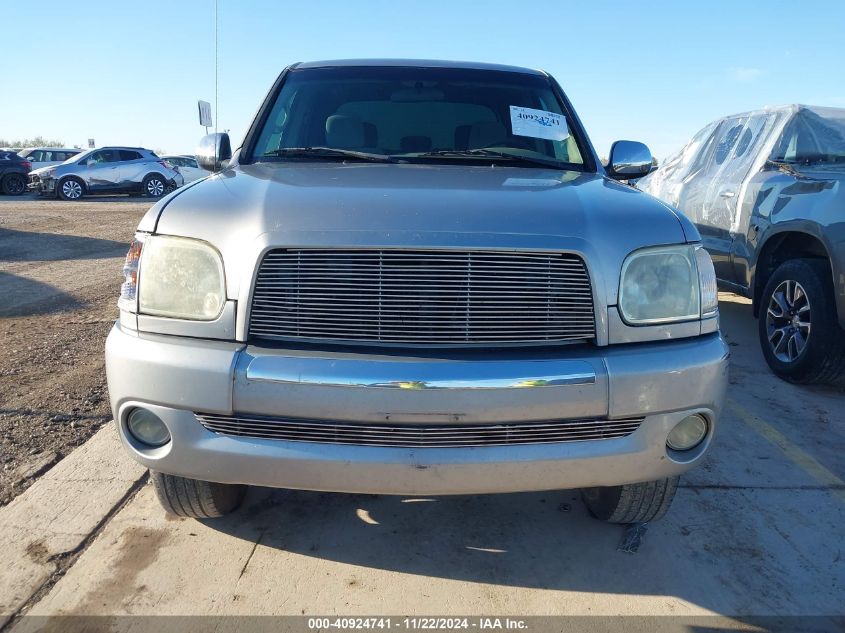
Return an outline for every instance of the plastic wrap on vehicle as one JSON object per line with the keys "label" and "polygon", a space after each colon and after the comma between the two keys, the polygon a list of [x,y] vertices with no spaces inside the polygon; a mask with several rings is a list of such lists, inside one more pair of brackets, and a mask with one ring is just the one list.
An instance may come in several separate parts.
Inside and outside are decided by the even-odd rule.
{"label": "plastic wrap on vehicle", "polygon": [[735,233],[746,231],[752,205],[743,204],[747,177],[773,165],[769,161],[783,161],[786,167],[800,171],[802,164],[821,161],[833,163],[845,156],[845,109],[792,105],[753,111],[724,117],[709,124],[697,133],[680,151],[666,159],[658,169],[638,182],[637,187],[678,208],[697,225]]}

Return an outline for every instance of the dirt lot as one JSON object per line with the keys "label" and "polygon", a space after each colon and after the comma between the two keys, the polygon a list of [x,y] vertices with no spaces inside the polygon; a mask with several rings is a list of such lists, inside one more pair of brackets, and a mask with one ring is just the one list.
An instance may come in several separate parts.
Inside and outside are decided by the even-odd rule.
{"label": "dirt lot", "polygon": [[5,505],[38,475],[83,442],[110,418],[103,366],[103,342],[117,313],[116,302],[120,284],[122,261],[138,221],[151,204],[148,199],[113,197],[73,203],[37,199],[30,196],[14,197],[0,196],[0,332],[3,342],[0,348],[0,505]]}

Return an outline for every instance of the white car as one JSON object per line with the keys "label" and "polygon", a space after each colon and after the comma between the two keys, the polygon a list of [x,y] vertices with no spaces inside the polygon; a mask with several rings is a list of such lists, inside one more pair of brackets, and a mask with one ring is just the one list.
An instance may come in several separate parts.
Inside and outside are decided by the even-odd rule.
{"label": "white car", "polygon": [[19,150],[18,153],[22,157],[32,163],[33,170],[41,168],[60,164],[84,151],[78,148],[35,147]]}
{"label": "white car", "polygon": [[208,176],[212,173],[204,169],[199,166],[195,157],[187,155],[170,155],[161,157],[179,170],[184,178],[185,184]]}

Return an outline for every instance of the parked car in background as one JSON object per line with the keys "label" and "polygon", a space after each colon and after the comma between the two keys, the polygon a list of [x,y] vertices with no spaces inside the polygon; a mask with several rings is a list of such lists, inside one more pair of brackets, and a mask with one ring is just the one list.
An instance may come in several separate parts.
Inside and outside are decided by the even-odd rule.
{"label": "parked car in background", "polygon": [[205,177],[209,176],[212,172],[206,170],[200,167],[195,157],[188,155],[168,155],[163,157],[164,159],[177,168],[184,178],[186,184]]}
{"label": "parked car in background", "polygon": [[791,105],[727,116],[707,125],[676,155],[666,160],[657,171],[639,181],[638,187],[678,208],[697,225],[704,245],[712,256],[720,286],[752,299],[763,353],[773,372],[787,380],[800,383],[833,381],[845,371],[845,148],[845,109]]}
{"label": "parked car in background", "polygon": [[78,148],[62,148],[40,147],[38,148],[28,148],[17,151],[20,155],[32,163],[33,170],[62,163],[84,151]]}
{"label": "parked car in background", "polygon": [[32,167],[30,162],[26,160],[14,151],[5,150],[0,152],[0,192],[6,195],[20,195],[26,191],[28,176]]}
{"label": "parked car in background", "polygon": [[579,488],[592,515],[614,523],[646,522],[663,516],[672,501],[680,473],[703,462],[717,426],[728,380],[728,348],[719,332],[715,273],[694,226],[677,211],[619,181],[646,175],[653,159],[645,145],[625,140],[613,144],[605,170],[558,83],[545,72],[499,65],[408,60],[356,60],[293,65],[281,73],[234,156],[226,133],[206,137],[197,158],[209,169],[223,171],[150,207],[125,260],[119,319],[106,341],[106,365],[112,410],[123,445],[135,460],[150,468],[158,497],[169,513],[197,517],[221,516],[241,503],[245,484],[314,490],[409,495],[470,494]]}
{"label": "parked car in background", "polygon": [[44,195],[56,195],[63,200],[76,200],[88,194],[115,193],[135,193],[157,198],[184,184],[183,176],[150,150],[137,147],[105,147],[84,151],[62,164],[37,170],[30,177],[30,188]]}

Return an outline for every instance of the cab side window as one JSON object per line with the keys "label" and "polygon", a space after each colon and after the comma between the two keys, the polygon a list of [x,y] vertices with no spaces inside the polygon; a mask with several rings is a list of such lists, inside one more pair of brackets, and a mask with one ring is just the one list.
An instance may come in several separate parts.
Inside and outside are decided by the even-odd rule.
{"label": "cab side window", "polygon": [[120,159],[120,161],[131,161],[140,159],[141,157],[140,153],[136,151],[126,150],[118,150]]}
{"label": "cab side window", "polygon": [[735,146],[740,136],[743,129],[743,121],[729,121],[726,130],[717,143],[714,155],[714,160],[716,165],[722,165],[728,157]]}

